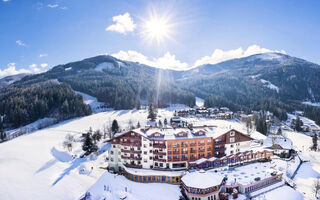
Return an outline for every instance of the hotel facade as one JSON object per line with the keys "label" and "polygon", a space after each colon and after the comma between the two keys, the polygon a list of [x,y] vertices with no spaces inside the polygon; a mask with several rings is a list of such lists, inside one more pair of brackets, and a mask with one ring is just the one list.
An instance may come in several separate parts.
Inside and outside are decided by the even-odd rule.
{"label": "hotel facade", "polygon": [[190,164],[188,163],[204,158],[222,158],[222,157],[251,150],[250,149],[252,138],[234,129],[227,130],[218,128],[214,126],[197,126],[199,127],[187,128],[159,128],[149,127],[142,129],[137,129],[116,135],[110,140],[111,146],[108,158],[109,168],[117,171],[123,169],[124,167],[135,168],[158,169],[168,169],[175,170],[188,169]]}

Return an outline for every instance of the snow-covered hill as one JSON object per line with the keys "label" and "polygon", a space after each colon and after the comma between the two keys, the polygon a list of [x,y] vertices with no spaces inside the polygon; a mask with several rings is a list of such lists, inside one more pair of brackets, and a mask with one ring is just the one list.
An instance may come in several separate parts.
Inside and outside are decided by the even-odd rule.
{"label": "snow-covered hill", "polygon": [[[62,145],[67,134],[75,136],[76,140],[91,127],[94,130],[101,129],[106,125],[110,125],[113,119],[117,119],[121,129],[127,129],[130,124],[136,125],[139,122],[143,127],[145,125],[148,112],[147,110],[121,110],[115,111],[102,112],[85,117],[66,121],[41,130],[36,131],[30,134],[21,136],[10,141],[0,144],[0,169],[1,173],[0,186],[0,199],[31,199],[36,200],[49,199],[79,199],[86,191],[90,191],[97,199],[103,195],[116,200],[126,188],[130,192],[129,199],[133,200],[142,199],[151,199],[151,196],[146,195],[145,191],[160,194],[154,199],[162,199],[164,194],[168,200],[175,200],[181,194],[178,186],[163,184],[140,184],[129,181],[123,177],[110,174],[99,167],[107,167],[105,160],[107,152],[101,151],[99,156],[90,156],[86,158],[78,158],[83,152],[81,149],[81,142],[76,142],[71,152],[68,152]],[[319,153],[312,153],[308,148],[312,143],[311,137],[306,135],[294,132],[286,132],[287,136],[293,141],[293,145],[300,151],[302,155],[307,156],[312,162],[303,166],[301,172],[297,172],[296,180],[298,184],[298,191],[302,193],[303,190],[309,191],[306,197],[312,196],[311,189],[312,182],[316,176],[320,175]],[[246,128],[244,124],[235,120],[226,121],[222,120],[209,120],[194,118],[190,118],[190,123],[217,125],[221,130],[233,128],[246,132]],[[173,115],[173,108],[159,109],[158,114],[158,119],[170,119]],[[250,136],[256,139],[264,139],[265,136],[257,132],[253,132]],[[103,150],[108,149],[108,143],[100,142],[99,147]],[[104,185],[109,186],[110,192],[104,192]]]}

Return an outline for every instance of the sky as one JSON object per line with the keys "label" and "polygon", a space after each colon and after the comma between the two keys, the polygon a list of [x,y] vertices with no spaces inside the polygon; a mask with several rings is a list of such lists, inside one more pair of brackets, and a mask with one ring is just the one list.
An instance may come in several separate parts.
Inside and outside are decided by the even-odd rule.
{"label": "sky", "polygon": [[124,60],[136,61],[156,67],[182,70],[208,63],[214,64],[229,59],[242,57],[258,53],[273,52],[279,52],[298,57],[320,64],[320,1],[316,0],[299,1],[295,0],[222,0],[174,0],[170,1],[122,0],[109,1],[101,0],[0,0],[0,77],[21,73],[39,73],[47,70],[57,65],[80,60],[102,54],[108,54]]}

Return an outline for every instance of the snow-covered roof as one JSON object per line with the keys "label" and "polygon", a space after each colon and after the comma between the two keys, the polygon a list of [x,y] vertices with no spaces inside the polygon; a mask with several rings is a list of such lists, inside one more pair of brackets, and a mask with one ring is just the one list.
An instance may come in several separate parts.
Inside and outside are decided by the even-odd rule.
{"label": "snow-covered roof", "polygon": [[224,178],[224,176],[222,176],[219,174],[212,172],[207,172],[202,170],[200,171],[199,171],[188,173],[182,177],[182,181],[187,187],[191,187],[195,188],[204,189],[216,186],[221,184]]}
{"label": "snow-covered roof", "polygon": [[[155,133],[159,133],[163,135],[164,136],[163,139],[165,140],[187,139],[198,138],[204,138],[211,137],[216,138],[226,133],[231,130],[230,128],[226,128],[210,126],[203,126],[195,127],[195,125],[191,131],[189,128],[183,127],[174,128],[170,127],[161,129],[162,128],[156,128],[152,127],[148,129],[134,129],[133,131],[145,137],[151,136],[151,135]],[[180,138],[175,136],[180,132],[184,132],[188,134],[184,137]],[[193,134],[199,131],[201,131],[205,132],[205,134],[199,136]],[[236,131],[241,132],[241,131],[236,130]],[[161,139],[162,139],[162,138],[158,138]]]}
{"label": "snow-covered roof", "polygon": [[163,171],[159,170],[145,169],[129,168],[125,167],[125,170],[129,173],[134,175],[147,176],[176,176],[181,176],[186,172],[182,171]]}
{"label": "snow-covered roof", "polygon": [[286,138],[280,135],[270,135],[272,136],[268,136],[264,141],[263,145],[266,147],[273,147],[271,146],[277,147],[278,144],[282,149],[293,149],[293,145],[291,140],[288,138]]}

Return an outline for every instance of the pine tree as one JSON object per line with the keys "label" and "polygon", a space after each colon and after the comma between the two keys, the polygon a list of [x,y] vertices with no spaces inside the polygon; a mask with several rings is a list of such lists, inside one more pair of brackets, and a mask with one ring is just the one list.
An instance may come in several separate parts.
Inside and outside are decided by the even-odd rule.
{"label": "pine tree", "polygon": [[159,119],[158,125],[161,129],[163,126],[161,120]]}
{"label": "pine tree", "polygon": [[142,109],[141,108],[140,96],[139,95],[137,96],[136,109],[138,110]]}
{"label": "pine tree", "polygon": [[302,132],[301,123],[302,125],[302,121],[301,121],[299,116],[297,116],[295,126],[296,131],[300,132],[301,130]]}
{"label": "pine tree", "polygon": [[86,153],[90,153],[94,151],[95,150],[95,146],[93,142],[92,136],[92,132],[89,131],[91,130],[89,130],[86,135],[85,139],[82,146],[82,150],[86,152]]}
{"label": "pine tree", "polygon": [[318,141],[318,137],[316,133],[313,135],[313,139],[312,137],[313,144],[311,148],[312,150],[316,151],[318,146],[317,141]]}
{"label": "pine tree", "polygon": [[149,113],[147,118],[151,120],[149,121],[154,121],[156,117],[153,106],[151,103],[149,106]]}
{"label": "pine tree", "polygon": [[111,129],[114,134],[118,132],[119,131],[119,127],[118,123],[116,119],[114,119],[112,123],[112,125]]}
{"label": "pine tree", "polygon": [[138,120],[137,127],[138,128],[142,127],[141,126]]}
{"label": "pine tree", "polygon": [[1,141],[4,141],[6,138],[6,134],[3,129],[3,127],[1,127],[0,133],[0,137]]}
{"label": "pine tree", "polygon": [[164,121],[164,125],[167,125],[167,119],[165,117]]}
{"label": "pine tree", "polygon": [[278,135],[282,135],[282,131],[281,127],[279,127],[277,133]]}

